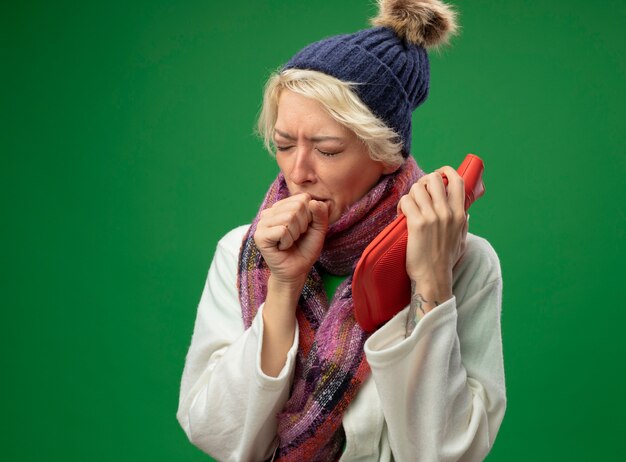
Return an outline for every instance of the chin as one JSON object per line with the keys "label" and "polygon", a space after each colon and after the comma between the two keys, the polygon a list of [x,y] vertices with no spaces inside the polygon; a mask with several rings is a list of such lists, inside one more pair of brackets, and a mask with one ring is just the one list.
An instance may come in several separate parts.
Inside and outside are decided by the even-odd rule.
{"label": "chin", "polygon": [[350,209],[350,206],[344,206],[339,213],[337,213],[340,209],[333,204],[329,206],[330,210],[329,217],[329,225],[331,225],[340,220],[345,213]]}

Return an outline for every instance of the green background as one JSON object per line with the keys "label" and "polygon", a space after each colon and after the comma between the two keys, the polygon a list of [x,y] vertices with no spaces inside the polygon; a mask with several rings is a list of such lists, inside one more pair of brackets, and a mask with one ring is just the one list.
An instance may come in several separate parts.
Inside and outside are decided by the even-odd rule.
{"label": "green background", "polygon": [[[252,132],[266,76],[307,43],[329,35],[361,30],[376,10],[372,1],[241,1],[236,2],[182,1],[32,2],[3,3],[0,19],[2,46],[1,76],[2,294],[2,366],[3,461],[200,461],[208,458],[189,443],[175,418],[180,377],[205,276],[218,238],[231,228],[250,221],[277,169]],[[503,335],[509,407],[489,461],[623,460],[626,375],[623,302],[625,137],[626,5],[623,1],[474,0],[457,3],[463,30],[450,47],[432,55],[431,97],[414,115],[414,156],[426,171],[446,164],[457,165],[468,151],[485,159],[487,194],[473,206],[470,231],[488,238],[500,256],[504,278]]]}

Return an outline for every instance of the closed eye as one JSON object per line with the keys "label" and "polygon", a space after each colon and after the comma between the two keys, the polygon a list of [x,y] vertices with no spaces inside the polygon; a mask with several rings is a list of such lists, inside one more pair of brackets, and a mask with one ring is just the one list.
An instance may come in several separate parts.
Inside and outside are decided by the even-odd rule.
{"label": "closed eye", "polygon": [[337,152],[331,152],[323,151],[318,148],[316,148],[318,152],[322,155],[326,157],[330,157],[335,156],[335,155],[340,154],[341,151]]}
{"label": "closed eye", "polygon": [[286,151],[294,147],[295,146],[276,146],[277,151]]}

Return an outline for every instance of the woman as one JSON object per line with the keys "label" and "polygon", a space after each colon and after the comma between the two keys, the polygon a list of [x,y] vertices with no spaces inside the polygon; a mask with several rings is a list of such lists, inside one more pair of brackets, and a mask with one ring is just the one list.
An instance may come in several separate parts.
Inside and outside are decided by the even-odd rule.
{"label": "woman", "polygon": [[[251,225],[233,229],[219,242],[199,306],[195,328],[182,379],[178,420],[192,442],[219,460],[247,461],[268,459],[301,461],[318,460],[481,460],[489,453],[503,417],[506,404],[500,330],[501,275],[498,258],[488,242],[467,232],[462,178],[449,166],[426,176],[410,156],[411,112],[427,98],[429,73],[425,47],[440,44],[455,28],[454,13],[442,2],[382,1],[375,28],[322,40],[302,49],[267,83],[259,127],[268,148],[274,147],[280,172]],[[408,223],[407,270],[412,283],[412,304],[371,335],[366,334],[354,320],[351,291],[352,272],[363,249],[399,212],[405,214]],[[441,173],[450,179],[446,193]]]}

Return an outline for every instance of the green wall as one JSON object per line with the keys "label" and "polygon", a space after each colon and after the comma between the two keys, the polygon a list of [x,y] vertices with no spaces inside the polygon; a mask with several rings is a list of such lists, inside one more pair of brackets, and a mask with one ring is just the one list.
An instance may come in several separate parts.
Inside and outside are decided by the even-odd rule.
{"label": "green wall", "polygon": [[[265,77],[304,45],[328,35],[357,31],[375,11],[372,1],[323,0],[306,2],[242,0],[235,2],[198,1],[14,2],[0,10],[2,127],[0,131],[2,203],[2,366],[3,461],[200,461],[209,459],[187,442],[175,419],[180,377],[203,284],[217,239],[233,226],[249,222],[277,168],[252,133]],[[468,151],[485,158],[487,194],[473,206],[470,231],[488,238],[500,255],[504,279],[503,334],[509,409],[489,461],[555,461],[620,460],[626,450],[624,426],[626,380],[623,293],[625,166],[624,145],[626,50],[623,31],[626,9],[624,1],[475,0],[458,3],[463,31],[450,48],[432,54],[432,87],[429,101],[415,112],[414,155],[425,170],[458,163]]]}

